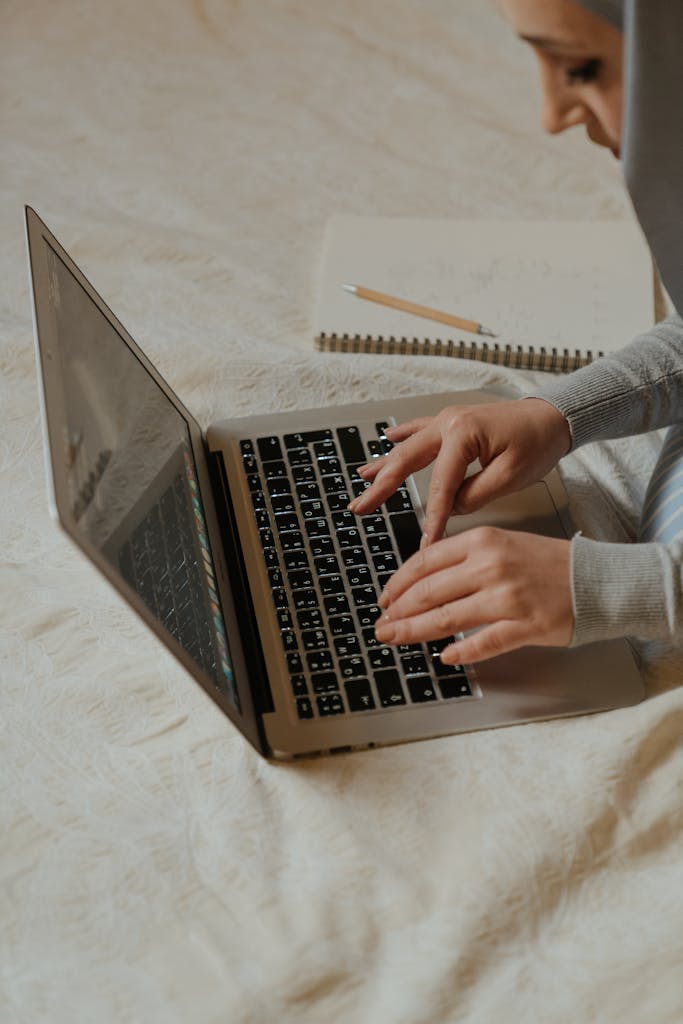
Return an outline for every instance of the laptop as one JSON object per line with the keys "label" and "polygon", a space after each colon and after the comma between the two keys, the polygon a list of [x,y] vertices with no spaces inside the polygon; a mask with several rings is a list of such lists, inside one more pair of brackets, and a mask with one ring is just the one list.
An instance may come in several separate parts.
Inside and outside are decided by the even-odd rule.
{"label": "laptop", "polygon": [[[472,666],[445,666],[438,655],[448,640],[398,647],[376,643],[377,594],[400,563],[418,547],[430,470],[411,477],[375,514],[356,519],[346,507],[365,485],[354,469],[389,449],[385,425],[436,412],[446,404],[492,401],[496,397],[481,391],[455,392],[293,412],[224,419],[203,430],[33,210],[25,211],[50,505],[54,518],[258,752],[273,759],[346,751],[623,706],[642,700],[643,684],[629,643],[617,640],[571,649],[527,648]],[[566,495],[556,471],[543,480],[477,514],[452,518],[449,533],[486,523],[563,537],[572,535]]]}

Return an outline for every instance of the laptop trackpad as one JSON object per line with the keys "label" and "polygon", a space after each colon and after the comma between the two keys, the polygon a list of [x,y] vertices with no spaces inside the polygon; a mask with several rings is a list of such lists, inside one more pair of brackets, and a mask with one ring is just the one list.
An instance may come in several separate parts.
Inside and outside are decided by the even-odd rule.
{"label": "laptop trackpad", "polygon": [[507,529],[513,529],[566,539],[566,535],[546,484],[541,481],[511,495],[497,499],[474,514],[452,516],[449,520],[446,529],[446,535],[451,536],[484,524]]}

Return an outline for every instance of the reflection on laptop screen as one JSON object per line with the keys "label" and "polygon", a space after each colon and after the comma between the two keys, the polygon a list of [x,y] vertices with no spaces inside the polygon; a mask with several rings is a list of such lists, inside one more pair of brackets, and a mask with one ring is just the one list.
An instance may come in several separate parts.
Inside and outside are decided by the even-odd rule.
{"label": "reflection on laptop screen", "polygon": [[232,670],[187,423],[56,253],[46,242],[50,307],[55,319],[67,430],[63,445],[64,471],[72,514],[77,526],[132,589],[136,591],[162,627],[176,639],[219,690],[240,708]]}

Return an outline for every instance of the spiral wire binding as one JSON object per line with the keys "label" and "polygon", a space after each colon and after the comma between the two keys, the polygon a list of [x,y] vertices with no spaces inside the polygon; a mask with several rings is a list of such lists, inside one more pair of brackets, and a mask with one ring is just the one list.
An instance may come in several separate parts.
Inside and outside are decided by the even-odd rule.
{"label": "spiral wire binding", "polygon": [[577,348],[573,354],[566,348],[560,350],[554,347],[549,350],[542,346],[537,350],[534,345],[528,347],[471,342],[436,339],[432,340],[406,337],[338,334],[322,332],[315,339],[315,347],[319,351],[359,354],[410,355],[437,356],[465,359],[513,368],[567,373],[581,367],[604,355],[600,350],[595,357],[590,349],[583,354]]}

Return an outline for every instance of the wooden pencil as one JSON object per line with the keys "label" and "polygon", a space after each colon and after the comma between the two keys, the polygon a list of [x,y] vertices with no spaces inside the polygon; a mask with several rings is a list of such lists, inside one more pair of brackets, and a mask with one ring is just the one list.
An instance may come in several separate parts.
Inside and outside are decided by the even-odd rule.
{"label": "wooden pencil", "polygon": [[441,311],[358,285],[344,284],[343,288],[357,297],[441,323],[469,332],[492,337],[496,337],[495,333],[478,322]]}

